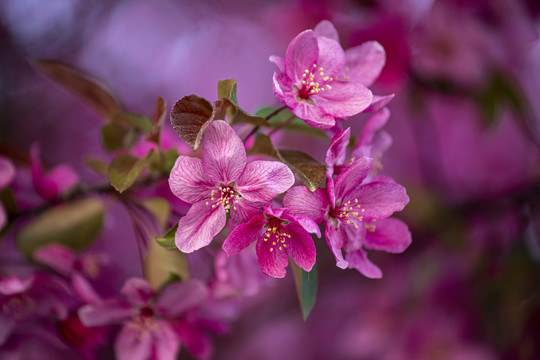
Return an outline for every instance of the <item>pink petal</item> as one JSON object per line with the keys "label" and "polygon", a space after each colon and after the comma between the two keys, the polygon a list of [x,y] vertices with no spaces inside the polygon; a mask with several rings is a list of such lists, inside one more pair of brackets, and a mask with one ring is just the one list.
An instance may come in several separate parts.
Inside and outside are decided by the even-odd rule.
{"label": "pink petal", "polygon": [[11,161],[8,159],[4,157],[0,156],[0,189],[2,189],[8,186],[13,180],[15,176],[15,168]]}
{"label": "pink petal", "polygon": [[380,74],[386,60],[385,51],[381,44],[375,41],[369,41],[357,46],[349,49],[345,52],[346,60],[346,64],[349,69],[349,71],[344,74],[347,81],[358,82],[366,86],[370,86],[377,78]]}
{"label": "pink petal", "polygon": [[235,189],[241,193],[242,197],[251,202],[267,202],[271,200],[278,194],[285,192],[294,184],[295,178],[288,166],[281,162],[275,161],[253,161],[248,163],[243,173],[236,183]]}
{"label": "pink petal", "polygon": [[329,247],[336,260],[336,266],[342,269],[347,269],[348,263],[343,257],[342,250],[345,240],[342,227],[338,225],[338,228],[334,227],[330,218],[325,224],[325,237],[327,244]]}
{"label": "pink petal", "polygon": [[293,216],[294,221],[298,222],[306,231],[312,234],[316,234],[319,239],[321,236],[320,228],[317,224],[313,219],[306,216]]}
{"label": "pink petal", "polygon": [[90,304],[82,306],[78,311],[78,314],[81,321],[85,326],[97,326],[117,323],[121,323],[124,320],[133,316],[137,312],[127,304],[122,304],[117,301],[112,300],[96,304]]}
{"label": "pink petal", "polygon": [[380,219],[388,217],[397,211],[401,211],[409,201],[405,188],[399,184],[386,182],[371,182],[352,190],[348,196],[344,200],[358,199],[358,203],[365,210],[363,213],[365,218],[373,218]]}
{"label": "pink petal", "polygon": [[0,202],[0,230],[2,229],[7,222],[7,215],[4,208],[2,204]]}
{"label": "pink petal", "polygon": [[277,278],[281,278],[285,277],[286,273],[285,269],[288,264],[288,258],[287,253],[283,250],[279,250],[277,246],[273,245],[271,241],[263,241],[262,239],[257,242],[256,246],[256,250],[259,264],[261,268],[265,274]]}
{"label": "pink petal", "polygon": [[372,115],[368,120],[362,132],[357,141],[357,146],[362,145],[367,145],[371,144],[375,135],[387,122],[390,116],[390,112],[386,107],[378,112]]}
{"label": "pink petal", "polygon": [[332,167],[335,165],[341,165],[345,160],[346,153],[347,147],[349,143],[350,137],[350,128],[345,129],[334,136],[332,140],[328,150],[326,154],[326,162],[327,166]]}
{"label": "pink petal", "polygon": [[316,36],[319,37],[323,36],[333,40],[339,43],[339,36],[337,31],[334,26],[330,21],[326,20],[321,20],[323,21],[319,22],[313,30]]}
{"label": "pink petal", "polygon": [[222,230],[226,223],[226,213],[222,205],[218,205],[213,209],[211,204],[207,205],[204,200],[195,204],[190,208],[185,216],[180,219],[175,237],[176,246],[184,253],[190,253],[203,247],[209,244],[216,235]]}
{"label": "pink petal", "polygon": [[68,276],[72,273],[74,266],[76,260],[75,255],[72,250],[64,246],[55,244],[52,244],[41,248],[34,252],[33,257],[35,261],[45,264],[63,275]]}
{"label": "pink petal", "polygon": [[[337,41],[324,37],[318,37],[317,40],[319,51],[319,55],[317,61],[317,69],[321,68],[324,70],[319,70],[324,73],[320,77],[326,76],[333,77],[337,77],[340,73],[345,65],[345,54],[342,47]],[[317,75],[320,72],[316,71]]]}
{"label": "pink petal", "polygon": [[101,303],[102,299],[86,279],[76,272],[71,278],[71,284],[75,293],[86,303],[93,304]]}
{"label": "pink petal", "polygon": [[295,37],[288,46],[285,57],[285,69],[287,76],[295,82],[301,81],[302,76],[304,73],[305,69],[311,69],[313,64],[315,64],[319,56],[319,52],[316,35],[310,30],[306,30]]}
{"label": "pink petal", "polygon": [[383,108],[393,99],[395,95],[391,94],[392,95],[387,95],[383,96],[373,95],[373,98],[371,103],[367,108],[363,110],[364,113],[369,112],[375,112]]}
{"label": "pink petal", "polygon": [[370,90],[364,86],[358,83],[347,83],[335,81],[331,83],[331,89],[327,89],[311,96],[312,101],[323,110],[327,114],[339,118],[346,118],[358,114],[367,108],[372,103],[372,94]]}
{"label": "pink petal", "polygon": [[331,175],[327,173],[326,176],[327,180],[326,185],[326,191],[328,198],[330,208],[334,208],[337,206],[336,205],[335,183]]}
{"label": "pink petal", "polygon": [[262,215],[255,215],[248,222],[238,225],[229,235],[225,240],[223,244],[223,249],[227,254],[229,256],[237,254],[253,242],[261,238],[264,232],[263,226],[266,222]]}
{"label": "pink petal", "polygon": [[269,57],[269,61],[275,64],[278,69],[279,73],[280,77],[281,76],[285,73],[285,62],[283,58],[278,56],[273,55]]}
{"label": "pink petal", "polygon": [[229,124],[221,120],[211,122],[206,131],[204,137],[202,154],[201,158],[204,171],[208,177],[216,183],[222,183],[226,185],[237,180],[244,170],[247,162],[245,149],[241,140],[236,134]]}
{"label": "pink petal", "polygon": [[264,207],[269,202],[250,202],[243,198],[239,198],[238,201],[230,210],[231,222],[233,225],[237,225],[246,222],[254,216],[261,214]]}
{"label": "pink petal", "polygon": [[122,329],[116,338],[115,345],[115,355],[118,360],[147,360],[151,358],[152,352],[152,347],[153,339],[152,334],[148,331],[140,330],[135,327],[132,327],[128,322]]}
{"label": "pink petal", "polygon": [[397,219],[389,218],[378,220],[371,224],[376,227],[367,230],[364,245],[365,248],[370,249],[380,250],[392,253],[401,253],[412,243],[411,235],[406,224]]}
{"label": "pink petal", "polygon": [[177,356],[180,349],[180,340],[168,322],[164,320],[158,320],[159,330],[153,332],[154,341],[155,349],[155,359],[160,360],[173,360],[177,359]]}
{"label": "pink petal", "polygon": [[178,316],[185,312],[189,309],[201,304],[201,302],[207,298],[208,294],[208,289],[200,280],[190,280],[181,283],[177,282],[173,283],[161,290],[159,294],[154,307],[159,313],[164,315],[169,318],[173,318]]}
{"label": "pink petal", "polygon": [[352,192],[361,185],[362,181],[367,177],[371,170],[373,165],[373,159],[369,157],[362,157],[356,161],[343,172],[338,175],[334,181],[336,195],[336,199],[345,202],[348,200],[353,200],[351,193]]}
{"label": "pink petal", "polygon": [[362,250],[356,252],[348,253],[346,257],[349,264],[349,268],[353,268],[357,270],[366,277],[374,279],[382,278],[382,272],[379,267],[374,264],[367,258],[367,254]]}
{"label": "pink petal", "polygon": [[8,277],[0,278],[0,294],[5,295],[12,295],[25,292],[29,290],[33,286],[35,277],[31,276],[25,280],[22,280],[13,276]]}
{"label": "pink petal", "polygon": [[[292,237],[285,242],[289,245],[287,248],[287,252],[297,265],[306,271],[310,272],[316,260],[316,249],[311,235],[301,226],[298,224],[290,223],[282,228],[282,229]],[[278,249],[274,249],[275,252]]]}
{"label": "pink petal", "polygon": [[324,190],[319,188],[314,191],[316,192],[310,192],[308,188],[304,186],[297,186],[288,190],[284,198],[284,205],[290,212],[293,215],[305,216],[313,219],[317,223],[321,223],[328,212],[329,207],[327,195]]}
{"label": "pink petal", "polygon": [[293,109],[297,106],[298,102],[296,93],[293,88],[291,81],[288,77],[284,76],[282,77],[275,73],[274,72],[273,81],[273,90],[274,94],[278,100],[287,106],[291,109]]}
{"label": "pink petal", "polygon": [[0,313],[0,348],[6,341],[11,334],[16,324],[16,322],[13,317]]}
{"label": "pink petal", "polygon": [[180,321],[176,323],[175,329],[181,339],[182,344],[186,347],[190,354],[202,360],[209,359],[212,353],[212,345],[208,337],[204,333],[198,326],[198,324],[194,324],[184,321]]}
{"label": "pink petal", "polygon": [[319,106],[313,105],[304,100],[296,103],[292,111],[297,117],[301,119],[309,125],[316,128],[324,129],[328,129],[335,126],[335,120],[333,116],[328,116],[323,113],[323,109]]}
{"label": "pink petal", "polygon": [[183,201],[192,204],[209,198],[212,189],[216,188],[216,183],[210,180],[203,169],[202,161],[200,159],[184,156],[179,156],[176,161],[168,180],[171,192]]}
{"label": "pink petal", "polygon": [[148,305],[148,304],[155,294],[154,289],[142,278],[133,277],[126,280],[122,288],[121,292],[130,303],[136,306],[143,307]]}
{"label": "pink petal", "polygon": [[72,168],[66,165],[58,165],[49,171],[45,176],[47,180],[56,185],[58,191],[58,195],[70,189],[77,184],[79,180],[78,176]]}

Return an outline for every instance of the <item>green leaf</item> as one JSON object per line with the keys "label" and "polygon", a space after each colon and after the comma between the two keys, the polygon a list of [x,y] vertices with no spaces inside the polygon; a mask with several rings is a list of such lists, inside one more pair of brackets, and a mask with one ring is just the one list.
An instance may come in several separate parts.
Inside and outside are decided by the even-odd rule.
{"label": "green leaf", "polygon": [[281,161],[289,166],[289,167],[303,182],[311,191],[315,191],[318,187],[320,183],[324,178],[326,173],[326,166],[318,162],[310,156],[300,151],[292,150],[277,150],[271,141],[269,136],[262,134],[256,138],[254,145],[246,152],[249,155],[259,154],[268,156]]}
{"label": "green leaf", "polygon": [[63,63],[55,61],[39,61],[35,63],[37,68],[64,86],[84,101],[90,105],[101,114],[105,117],[110,119],[123,111],[122,107],[105,85],[79,69]]}
{"label": "green leaf", "polygon": [[154,289],[158,289],[166,284],[173,278],[177,277],[183,280],[187,280],[190,275],[186,256],[176,248],[172,249],[168,249],[162,246],[156,241],[150,241],[148,251],[144,261],[144,270],[145,278]]}
{"label": "green leaf", "polygon": [[29,258],[35,250],[43,246],[53,243],[61,244],[69,247],[76,251],[81,250],[88,246],[97,236],[102,228],[104,208],[102,202],[95,198],[86,198],[88,199],[79,200],[57,206],[43,213],[29,222],[16,236],[16,244],[19,250]]}
{"label": "green leaf", "polygon": [[318,284],[318,274],[315,265],[310,272],[306,272],[295,264],[291,263],[294,272],[297,294],[301,308],[304,321],[306,321],[310,314],[314,306],[316,299],[316,295]]}
{"label": "green leaf", "polygon": [[161,246],[165,248],[173,249],[176,248],[175,241],[175,234],[177,230],[178,226],[178,224],[177,224],[171,228],[164,236],[156,239],[156,242]]}
{"label": "green leaf", "polygon": [[213,109],[212,105],[206,100],[195,95],[189,95],[176,102],[171,112],[171,124],[179,136],[189,145],[194,149],[197,149],[200,143],[204,131],[212,119]]}
{"label": "green leaf", "polygon": [[108,151],[112,152],[128,148],[135,142],[136,138],[136,133],[126,125],[116,122],[106,122],[101,128],[101,137],[104,148]]}
{"label": "green leaf", "polygon": [[86,157],[84,161],[86,165],[97,173],[103,175],[107,176],[108,172],[108,167],[109,165],[105,162],[93,157],[88,156],[90,157]]}
{"label": "green leaf", "polygon": [[113,160],[108,169],[108,177],[111,184],[117,191],[121,193],[129,188],[135,182],[142,171],[146,163],[146,160],[153,151],[150,151],[146,158],[143,159],[135,157],[129,154],[121,154],[116,156]]}
{"label": "green leaf", "polygon": [[218,95],[218,99],[220,99],[224,98],[228,99],[235,105],[237,105],[237,96],[236,92],[237,88],[237,84],[236,80],[232,79],[227,79],[225,80],[219,80],[218,83],[217,91]]}
{"label": "green leaf", "polygon": [[138,130],[139,130],[145,133],[149,133],[152,131],[153,127],[152,121],[147,117],[138,114],[130,113],[125,113],[124,115],[124,119],[132,126]]}

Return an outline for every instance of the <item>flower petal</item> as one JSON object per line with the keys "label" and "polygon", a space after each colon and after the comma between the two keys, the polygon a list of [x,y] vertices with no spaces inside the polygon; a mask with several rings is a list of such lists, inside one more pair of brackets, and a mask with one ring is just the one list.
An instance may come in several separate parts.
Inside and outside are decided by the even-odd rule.
{"label": "flower petal", "polygon": [[278,69],[280,77],[281,76],[285,73],[285,60],[281,57],[273,55],[272,54],[269,58],[269,61],[275,64]]}
{"label": "flower petal", "polygon": [[251,202],[243,198],[239,198],[238,200],[230,210],[230,220],[233,225],[237,225],[246,222],[254,216],[261,214],[264,207],[269,202]]}
{"label": "flower petal", "polygon": [[373,165],[373,159],[369,157],[362,157],[356,161],[344,171],[338,175],[334,181],[335,187],[335,193],[337,201],[341,200],[343,202],[354,199],[350,193],[360,186],[363,180],[367,177],[371,170]]}
{"label": "flower petal", "polygon": [[45,264],[61,274],[68,276],[72,273],[74,266],[76,260],[75,255],[72,250],[64,246],[56,244],[52,244],[43,247],[34,252],[33,256],[34,260],[40,263]]}
{"label": "flower petal", "polygon": [[274,73],[273,80],[273,90],[274,94],[278,100],[291,109],[293,109],[297,106],[298,102],[295,91],[294,92],[293,87],[289,78],[285,76],[280,76],[276,73]]}
{"label": "flower petal", "polygon": [[126,323],[116,338],[115,345],[115,355],[118,360],[146,360],[151,358],[152,352],[152,344],[153,340],[152,335],[149,331],[144,331],[140,330],[134,326],[130,326],[130,323]]}
{"label": "flower petal", "polygon": [[382,278],[382,272],[379,267],[374,264],[367,258],[367,254],[362,250],[358,250],[360,251],[345,254],[348,262],[349,262],[349,268],[353,268],[357,270],[366,277],[374,279]]}
{"label": "flower petal", "polygon": [[283,163],[278,161],[253,161],[248,163],[244,171],[236,183],[235,189],[241,193],[242,197],[251,202],[268,202],[278,194],[285,192],[294,184],[295,179],[293,174],[289,167]]}
{"label": "flower petal", "polygon": [[155,347],[155,358],[161,360],[173,360],[177,359],[177,356],[180,349],[180,340],[179,338],[172,328],[169,322],[165,320],[157,320],[159,330],[153,332],[153,340]]}
{"label": "flower petal", "polygon": [[292,237],[287,240],[288,247],[286,248],[289,255],[299,267],[309,272],[315,263],[316,259],[316,251],[314,242],[311,236],[300,224],[290,223],[282,227],[285,229],[282,229]]}
{"label": "flower petal", "polygon": [[411,235],[406,224],[397,219],[390,218],[378,220],[372,224],[375,227],[367,230],[364,243],[364,247],[368,249],[373,249],[380,250],[392,253],[401,253],[412,243]]}
{"label": "flower petal", "polygon": [[28,291],[34,284],[35,276],[29,276],[26,280],[22,280],[17,277],[11,276],[8,277],[0,278],[0,295],[13,295],[18,293],[22,293]]}
{"label": "flower petal", "polygon": [[382,182],[374,181],[360,186],[355,189],[352,189],[349,195],[344,199],[358,199],[358,203],[364,210],[363,214],[365,218],[369,219],[371,218],[380,219],[388,217],[397,211],[401,211],[409,201],[409,198],[404,187],[398,184],[390,182]]}
{"label": "flower petal", "polygon": [[11,183],[15,176],[15,168],[14,166],[10,160],[4,157],[0,156],[0,189],[2,189],[6,187]]}
{"label": "flower petal", "polygon": [[312,30],[306,30],[295,37],[288,46],[285,57],[285,71],[288,77],[296,83],[299,82],[306,69],[311,69],[313,64],[315,64],[319,56],[319,50],[316,37]]}
{"label": "flower petal", "polygon": [[222,230],[226,223],[226,212],[221,204],[212,209],[212,205],[207,205],[204,200],[193,205],[188,211],[186,215],[179,220],[178,227],[175,236],[175,243],[179,250],[185,253],[190,253],[203,247],[208,245],[217,234]]}
{"label": "flower petal", "polygon": [[304,100],[303,100],[296,103],[294,107],[291,110],[296,116],[305,122],[309,125],[316,128],[324,129],[328,129],[335,126],[335,120],[333,116],[329,116],[323,113],[323,109],[319,106],[313,105]]}
{"label": "flower petal", "polygon": [[343,257],[342,250],[345,240],[344,233],[342,227],[338,225],[338,228],[334,227],[331,220],[327,220],[325,224],[325,238],[328,245],[336,260],[336,266],[342,269],[347,269],[348,263]]}
{"label": "flower petal", "polygon": [[374,95],[371,103],[367,108],[363,110],[364,113],[369,112],[375,112],[383,108],[393,99],[395,95],[393,94],[382,96]]}
{"label": "flower petal", "polygon": [[238,225],[229,235],[225,240],[223,244],[223,249],[227,254],[229,256],[237,254],[253,242],[261,238],[264,232],[263,227],[266,222],[262,215],[255,215],[248,222]]}
{"label": "flower petal", "polygon": [[336,81],[332,83],[331,88],[320,92],[311,96],[310,99],[327,114],[339,118],[346,118],[358,114],[367,108],[372,102],[373,95],[369,89],[359,83],[348,83]]}
{"label": "flower petal", "polygon": [[337,31],[331,21],[325,20],[323,20],[317,24],[313,30],[316,36],[319,37],[323,36],[333,40],[337,42],[339,42],[339,36]]}
{"label": "flower petal", "polygon": [[350,70],[343,75],[347,81],[358,82],[366,86],[370,86],[377,78],[380,74],[385,63],[386,59],[385,51],[381,44],[375,41],[369,41],[355,47],[345,50],[346,61],[346,65]]}
{"label": "flower petal", "polygon": [[281,278],[285,277],[286,273],[285,269],[288,264],[288,257],[286,252],[279,249],[269,241],[263,241],[262,239],[257,242],[256,246],[256,250],[259,264],[261,268],[265,274],[277,278]]}
{"label": "flower petal", "polygon": [[312,192],[306,186],[297,186],[288,190],[284,198],[284,205],[290,212],[294,216],[306,216],[313,219],[317,223],[321,223],[326,215],[329,208],[328,199],[324,190],[319,188]]}
{"label": "flower petal", "polygon": [[74,273],[71,277],[71,284],[75,293],[86,303],[95,304],[103,301],[99,295],[85,278],[78,273]]}
{"label": "flower petal", "polygon": [[336,41],[332,39],[325,37],[318,37],[317,40],[319,51],[319,55],[317,61],[317,66],[319,69],[322,68],[323,75],[321,76],[336,77],[339,75],[345,65],[346,60],[344,51],[340,44]]}
{"label": "flower petal", "polygon": [[90,304],[82,306],[78,311],[78,314],[81,321],[85,326],[97,326],[116,323],[119,323],[135,314],[137,311],[127,304],[121,303],[115,300],[111,300],[97,304]]}
{"label": "flower petal", "polygon": [[345,129],[334,136],[332,140],[328,150],[326,154],[326,162],[327,166],[332,167],[335,165],[341,165],[345,160],[346,153],[347,147],[349,143],[350,137],[350,128]]}
{"label": "flower petal", "polygon": [[209,178],[217,183],[222,183],[227,185],[232,182],[237,180],[244,170],[247,162],[245,149],[241,140],[236,134],[232,127],[224,121],[218,120],[210,123],[205,133],[203,143],[203,148],[201,157],[203,170]]}
{"label": "flower petal", "polygon": [[376,133],[386,124],[390,116],[390,112],[386,107],[380,111],[372,115],[367,121],[361,134],[358,138],[357,145],[355,146],[366,145],[370,145],[372,142]]}
{"label": "flower petal", "polygon": [[127,279],[122,288],[121,292],[130,303],[137,306],[142,307],[147,306],[147,305],[153,297],[155,293],[154,289],[149,285],[147,281],[141,278],[134,277]]}
{"label": "flower petal", "polygon": [[192,204],[209,198],[212,189],[219,185],[209,179],[204,170],[200,159],[186,156],[179,156],[176,161],[168,180],[171,192],[183,201]]}
{"label": "flower petal", "polygon": [[155,304],[155,308],[159,313],[164,315],[169,318],[177,317],[189,309],[198,305],[208,296],[208,289],[201,281],[191,279],[184,282],[177,282],[173,283],[161,290]]}

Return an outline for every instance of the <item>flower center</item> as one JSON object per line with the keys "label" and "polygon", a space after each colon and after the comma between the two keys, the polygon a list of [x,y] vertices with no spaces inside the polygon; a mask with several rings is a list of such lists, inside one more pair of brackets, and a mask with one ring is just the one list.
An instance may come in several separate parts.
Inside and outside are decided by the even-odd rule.
{"label": "flower center", "polygon": [[218,190],[212,190],[211,195],[210,201],[206,201],[206,205],[210,205],[214,208],[222,204],[227,214],[230,211],[231,207],[235,210],[237,210],[235,204],[238,203],[238,198],[241,197],[240,193],[234,190],[233,186],[229,185],[223,185],[223,184],[219,186]]}
{"label": "flower center", "polygon": [[2,312],[16,320],[20,320],[24,318],[28,315],[34,310],[36,305],[34,300],[27,296],[28,295],[20,294],[12,297],[6,301],[2,305]]}
{"label": "flower center", "polygon": [[343,204],[339,207],[333,210],[331,216],[339,220],[351,225],[356,229],[360,228],[358,225],[364,221],[363,216],[359,215],[366,211],[359,203],[358,199],[354,199]]}
{"label": "flower center", "polygon": [[300,89],[298,91],[298,97],[301,99],[308,99],[311,95],[319,93],[319,92],[332,89],[331,85],[328,84],[335,80],[333,77],[325,76],[323,67],[318,67],[317,69],[317,64],[313,64],[312,68],[305,69],[302,75],[302,80]]}
{"label": "flower center", "polygon": [[271,241],[272,245],[268,251],[273,252],[275,248],[282,251],[287,248],[287,239],[291,239],[291,235],[285,232],[280,224],[279,220],[273,220],[269,222],[269,225],[264,235],[264,241],[266,242]]}
{"label": "flower center", "polygon": [[139,340],[148,332],[156,331],[159,327],[158,323],[154,317],[154,313],[152,309],[146,307],[141,309],[138,315],[133,318],[127,325],[128,327],[137,332],[137,337]]}

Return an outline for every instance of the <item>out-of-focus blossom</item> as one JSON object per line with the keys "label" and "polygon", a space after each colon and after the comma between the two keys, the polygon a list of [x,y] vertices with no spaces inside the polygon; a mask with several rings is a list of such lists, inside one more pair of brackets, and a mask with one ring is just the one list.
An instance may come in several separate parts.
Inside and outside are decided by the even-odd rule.
{"label": "out-of-focus blossom", "polygon": [[[15,176],[15,168],[9,159],[0,156],[0,191],[7,187],[13,180]],[[2,203],[0,201],[0,230],[3,228],[7,221],[7,216],[4,208]]]}
{"label": "out-of-focus blossom", "polygon": [[[258,261],[264,273],[270,276],[281,278],[285,276],[289,255],[297,265],[306,271],[310,271],[315,262],[316,254],[315,246],[310,235],[296,219],[289,214],[287,209],[276,209],[266,206],[263,214],[254,216],[246,223],[238,225],[231,233],[223,243],[223,248],[228,255],[235,255],[255,241]],[[313,224],[313,228],[319,231],[317,225]]]}
{"label": "out-of-focus blossom", "polygon": [[99,303],[86,305],[79,309],[79,316],[84,326],[98,326],[117,323],[124,324],[115,341],[115,352],[118,359],[134,359],[138,360],[151,359],[169,359],[174,360],[180,348],[180,340],[172,325],[173,321],[183,315],[186,311],[199,305],[207,297],[207,288],[197,280],[190,280],[184,283],[174,283],[169,285],[157,294],[144,279],[132,278],[127,280],[121,291],[124,296],[125,300],[112,300]]}
{"label": "out-of-focus blossom", "polygon": [[46,172],[43,169],[40,156],[40,149],[38,144],[33,144],[30,150],[32,179],[35,190],[44,200],[52,200],[75,186],[78,182],[78,176],[68,165],[59,165]]}
{"label": "out-of-focus blossom", "polygon": [[278,71],[274,73],[274,95],[298,117],[311,126],[325,129],[333,127],[336,123],[336,119],[343,119],[359,113],[364,110],[372,103],[373,97],[371,91],[358,81],[343,81],[344,74],[347,59],[343,50],[338,42],[325,36],[318,36],[313,30],[306,30],[295,37],[289,45],[284,59],[273,55],[270,60],[276,64]]}
{"label": "out-of-focus blossom", "polygon": [[[395,253],[399,253],[405,250],[411,242],[411,237],[406,225],[397,219],[386,219],[396,211],[402,210],[409,200],[404,188],[390,179],[380,176],[372,180],[365,181],[373,166],[373,159],[364,157],[354,162],[350,167],[335,178],[327,177],[327,189],[318,189],[312,193],[306,186],[294,187],[288,191],[284,200],[285,207],[290,209],[292,214],[310,217],[318,223],[325,221],[325,237],[328,245],[335,257],[337,266],[341,268],[355,268],[364,275],[371,278],[379,278],[383,275],[379,268],[368,260],[367,255],[363,248],[380,250]],[[343,257],[342,248],[346,253],[346,258]]]}
{"label": "out-of-focus blossom", "polygon": [[201,159],[184,156],[179,156],[169,177],[169,184],[173,193],[182,200],[193,205],[185,216],[180,219],[175,238],[176,245],[181,251],[189,253],[209,244],[212,240],[224,227],[229,213],[233,223],[237,224],[245,221],[255,214],[276,195],[289,189],[294,184],[294,176],[289,168],[283,163],[274,161],[257,161],[247,162],[246,153],[243,143],[230,126],[225,121],[213,121],[208,127],[205,134]]}

